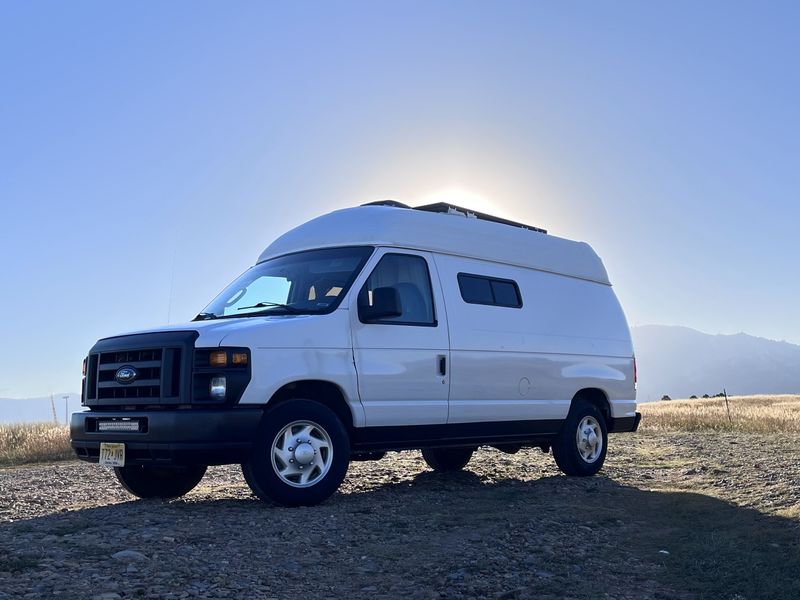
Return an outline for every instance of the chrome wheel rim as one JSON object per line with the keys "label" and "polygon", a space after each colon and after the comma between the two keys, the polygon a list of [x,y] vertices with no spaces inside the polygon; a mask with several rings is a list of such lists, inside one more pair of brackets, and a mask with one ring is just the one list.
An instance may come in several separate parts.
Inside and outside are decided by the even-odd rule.
{"label": "chrome wheel rim", "polygon": [[585,416],[579,423],[576,433],[576,440],[578,452],[583,460],[588,463],[593,463],[599,458],[603,448],[603,441],[602,430],[597,419],[591,416]]}
{"label": "chrome wheel rim", "polygon": [[331,467],[333,454],[333,447],[331,439],[327,431],[318,424],[310,421],[299,420],[286,425],[276,436],[272,445],[271,458],[274,471],[283,482],[293,487],[303,488],[313,486],[326,476]]}

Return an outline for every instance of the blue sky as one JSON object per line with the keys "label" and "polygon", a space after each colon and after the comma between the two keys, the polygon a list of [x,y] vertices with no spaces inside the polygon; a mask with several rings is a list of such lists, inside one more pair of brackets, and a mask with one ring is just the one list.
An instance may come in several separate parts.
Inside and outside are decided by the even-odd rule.
{"label": "blue sky", "polygon": [[386,197],[412,204],[445,199],[545,227],[554,234],[589,241],[602,256],[631,323],[681,324],[714,333],[742,332],[800,343],[797,227],[800,220],[800,9],[796,3],[716,2],[598,2],[200,3],[18,2],[0,3],[0,203],[2,207],[0,325],[0,396],[32,396],[79,389],[81,357],[98,337],[191,318],[280,232],[322,212]]}

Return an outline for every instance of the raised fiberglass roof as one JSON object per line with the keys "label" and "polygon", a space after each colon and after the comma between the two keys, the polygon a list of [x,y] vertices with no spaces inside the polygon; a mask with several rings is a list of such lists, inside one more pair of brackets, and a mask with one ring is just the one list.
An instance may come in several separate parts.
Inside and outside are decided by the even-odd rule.
{"label": "raised fiberglass roof", "polygon": [[258,262],[286,254],[310,249],[359,245],[389,246],[423,250],[516,265],[609,284],[608,276],[601,260],[588,244],[548,235],[543,230],[483,214],[479,219],[465,209],[444,211],[440,205],[433,209],[429,206],[416,210],[397,203],[389,202],[337,210],[315,218],[285,233],[268,246],[259,257]]}

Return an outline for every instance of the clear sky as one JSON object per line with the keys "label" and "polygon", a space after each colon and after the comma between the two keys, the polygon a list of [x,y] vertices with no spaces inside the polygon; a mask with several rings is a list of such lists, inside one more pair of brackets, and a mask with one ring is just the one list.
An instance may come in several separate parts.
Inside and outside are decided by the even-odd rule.
{"label": "clear sky", "polygon": [[98,337],[191,318],[282,231],[323,212],[386,197],[413,204],[444,199],[544,227],[554,234],[587,241],[602,255],[631,324],[681,324],[714,333],[746,333],[800,343],[800,67],[800,3],[758,2],[299,2],[0,2],[0,276],[0,397],[20,397],[79,390],[81,358]]}

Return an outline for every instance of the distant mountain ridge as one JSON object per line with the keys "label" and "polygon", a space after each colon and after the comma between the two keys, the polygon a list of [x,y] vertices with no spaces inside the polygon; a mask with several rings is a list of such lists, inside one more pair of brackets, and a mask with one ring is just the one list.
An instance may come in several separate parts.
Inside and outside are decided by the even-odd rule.
{"label": "distant mountain ridge", "polygon": [[640,401],[658,400],[665,394],[673,398],[686,398],[692,395],[715,394],[725,389],[731,395],[800,393],[800,345],[756,337],[742,333],[730,335],[711,335],[687,327],[654,325],[645,325],[631,328],[638,369],[639,389],[638,397]]}
{"label": "distant mountain ridge", "polygon": [[[49,396],[41,397],[20,399],[0,398],[0,424],[7,423],[34,422],[53,422],[53,414]],[[80,394],[74,393],[59,393],[53,395],[57,419],[60,424],[65,424],[65,413],[68,415],[81,409]],[[64,396],[70,396],[65,410]]]}

